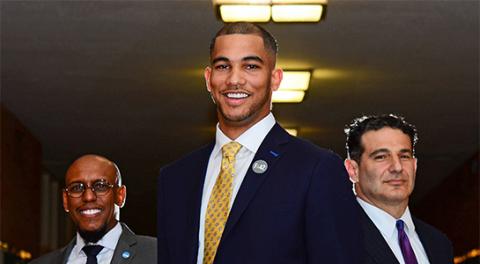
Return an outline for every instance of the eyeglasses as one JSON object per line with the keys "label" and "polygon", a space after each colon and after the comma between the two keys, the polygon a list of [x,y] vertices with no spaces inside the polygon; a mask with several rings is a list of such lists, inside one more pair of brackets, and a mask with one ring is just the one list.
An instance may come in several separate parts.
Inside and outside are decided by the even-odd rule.
{"label": "eyeglasses", "polygon": [[115,186],[116,185],[110,184],[104,180],[100,180],[95,182],[90,186],[87,186],[87,185],[81,182],[76,182],[72,183],[65,188],[64,190],[69,196],[73,198],[77,198],[81,197],[87,188],[90,188],[92,192],[94,192],[96,196],[102,196],[106,194],[109,190]]}

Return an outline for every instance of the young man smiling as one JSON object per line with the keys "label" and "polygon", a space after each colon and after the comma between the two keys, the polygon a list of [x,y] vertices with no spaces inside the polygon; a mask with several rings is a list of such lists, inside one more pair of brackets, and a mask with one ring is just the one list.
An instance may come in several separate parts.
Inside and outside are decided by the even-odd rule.
{"label": "young man smiling", "polygon": [[63,207],[77,227],[77,236],[65,247],[50,253],[32,262],[33,264],[54,263],[76,264],[139,263],[156,263],[156,239],[151,237],[137,236],[123,223],[118,222],[119,207],[123,207],[126,197],[126,187],[121,184],[121,176],[117,166],[106,158],[96,155],[86,155],[77,159],[68,169],[65,178],[65,188],[63,192]]}
{"label": "young man smiling", "polygon": [[204,70],[207,89],[217,108],[218,121],[215,142],[163,168],[159,176],[158,199],[158,244],[159,264],[201,264],[328,263],[356,264],[359,258],[360,229],[350,223],[357,219],[357,205],[351,192],[341,159],[333,153],[291,136],[277,124],[271,110],[272,92],[278,89],[282,78],[282,70],[275,67],[277,48],[276,40],[262,27],[248,23],[235,23],[225,25],[212,40],[210,51],[210,65]]}

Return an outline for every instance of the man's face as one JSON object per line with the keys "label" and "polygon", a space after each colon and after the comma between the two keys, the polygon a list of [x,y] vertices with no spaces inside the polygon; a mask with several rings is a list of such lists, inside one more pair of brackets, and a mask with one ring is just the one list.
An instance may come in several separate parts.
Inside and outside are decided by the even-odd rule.
{"label": "man's face", "polygon": [[271,97],[272,91],[277,90],[282,77],[282,73],[280,69],[274,69],[274,60],[273,55],[268,53],[265,49],[263,40],[260,36],[249,34],[231,34],[217,37],[214,49],[211,55],[211,67],[205,68],[205,76],[207,87],[217,105],[218,116],[220,125],[225,124],[229,126],[245,127],[248,128],[266,116],[270,111]]}
{"label": "man's face", "polygon": [[400,205],[404,206],[408,205],[408,199],[413,190],[416,170],[416,160],[413,156],[413,151],[409,136],[398,129],[394,129],[387,127],[374,131],[369,131],[362,135],[361,141],[364,151],[360,158],[360,165],[353,161],[353,168],[349,169],[349,173],[352,180],[356,182],[356,191],[358,196],[364,200],[378,207],[393,206]]}
{"label": "man's face", "polygon": [[115,185],[114,187],[101,196],[97,195],[90,188],[86,188],[81,197],[75,198],[69,196],[64,190],[63,195],[63,203],[65,210],[69,212],[71,218],[78,228],[79,232],[89,233],[104,232],[109,230],[114,227],[117,221],[115,218],[115,204],[122,206],[125,198],[126,190],[124,186],[118,187],[116,183],[117,178],[115,166],[107,160],[96,157],[87,156],[79,159],[72,164],[66,173],[66,187],[73,183],[82,183],[87,186],[92,186],[93,183],[102,180]]}

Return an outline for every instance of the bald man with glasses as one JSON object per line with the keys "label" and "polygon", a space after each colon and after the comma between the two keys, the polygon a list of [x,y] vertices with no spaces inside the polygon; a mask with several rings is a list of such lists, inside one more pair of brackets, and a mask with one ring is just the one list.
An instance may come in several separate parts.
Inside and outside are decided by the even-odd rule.
{"label": "bald man with glasses", "polygon": [[77,159],[68,169],[65,178],[65,187],[62,194],[64,211],[69,214],[77,229],[77,234],[67,246],[43,256],[31,262],[35,264],[50,263],[80,264],[135,263],[157,263],[156,238],[136,235],[123,223],[119,223],[119,209],[124,205],[126,197],[126,186],[122,185],[120,172],[115,163],[103,157],[96,155],[86,155]]}

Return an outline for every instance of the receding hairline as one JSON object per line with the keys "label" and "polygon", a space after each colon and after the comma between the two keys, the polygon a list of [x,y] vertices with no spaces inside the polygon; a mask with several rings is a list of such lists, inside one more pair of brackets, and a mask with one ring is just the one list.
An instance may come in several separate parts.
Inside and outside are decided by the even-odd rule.
{"label": "receding hairline", "polygon": [[100,162],[106,164],[112,168],[115,172],[115,180],[114,178],[115,183],[118,183],[118,186],[121,186],[122,179],[121,178],[121,174],[119,169],[116,163],[103,156],[98,155],[94,154],[86,154],[74,160],[68,168],[65,174],[65,184],[67,184],[67,178],[68,176],[71,171],[84,163],[89,162]]}

